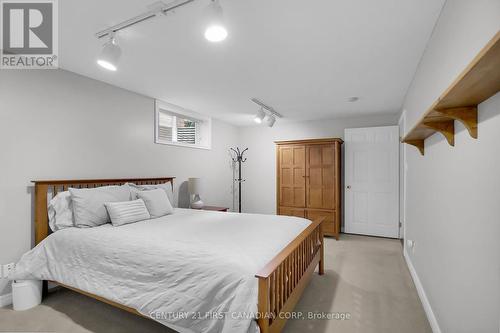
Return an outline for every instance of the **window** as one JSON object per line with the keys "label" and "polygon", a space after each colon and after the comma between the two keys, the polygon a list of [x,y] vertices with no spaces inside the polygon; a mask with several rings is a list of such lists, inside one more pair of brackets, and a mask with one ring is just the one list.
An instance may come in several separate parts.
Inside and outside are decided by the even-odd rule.
{"label": "window", "polygon": [[211,118],[189,111],[183,109],[177,106],[163,102],[156,101],[155,142],[159,144],[166,144],[190,147],[210,149],[211,137]]}

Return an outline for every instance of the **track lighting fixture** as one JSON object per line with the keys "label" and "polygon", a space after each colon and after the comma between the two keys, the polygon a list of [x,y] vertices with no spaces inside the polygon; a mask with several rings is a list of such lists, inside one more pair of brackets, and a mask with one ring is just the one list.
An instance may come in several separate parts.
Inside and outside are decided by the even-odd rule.
{"label": "track lighting fixture", "polygon": [[102,51],[100,55],[97,60],[97,63],[102,67],[108,70],[112,71],[116,71],[117,67],[118,61],[121,55],[121,50],[117,43],[116,38],[114,33],[112,33],[108,42],[104,44]]}
{"label": "track lighting fixture", "polygon": [[[121,54],[121,51],[115,40],[114,36],[116,32],[134,25],[167,13],[197,0],[175,0],[167,4],[160,2],[155,3],[154,6],[150,6],[150,10],[96,33],[98,39],[108,36],[111,40],[104,45],[101,56],[96,60],[99,65],[109,70],[113,71],[117,71],[117,61]],[[225,40],[228,35],[228,33],[224,23],[223,10],[218,0],[210,0],[210,3],[206,10],[206,28],[204,32],[205,38],[211,42],[219,42]]]}
{"label": "track lighting fixture", "polygon": [[275,116],[271,115],[268,115],[265,119],[265,121],[268,127],[273,127],[276,120]]}
{"label": "track lighting fixture", "polygon": [[266,115],[266,114],[263,109],[262,106],[261,108],[257,113],[257,114],[254,119],[255,122],[259,124],[261,124]]}
{"label": "track lighting fixture", "polygon": [[267,105],[261,101],[255,98],[253,98],[250,100],[260,106],[260,108],[257,114],[254,119],[255,123],[261,124],[264,120],[268,127],[273,127],[276,121],[276,118],[282,118],[282,115],[280,114],[271,107]]}
{"label": "track lighting fixture", "polygon": [[207,23],[207,27],[205,31],[204,35],[207,40],[211,42],[219,42],[225,40],[228,34],[224,24],[223,11],[221,6],[218,0],[212,0],[206,10]]}

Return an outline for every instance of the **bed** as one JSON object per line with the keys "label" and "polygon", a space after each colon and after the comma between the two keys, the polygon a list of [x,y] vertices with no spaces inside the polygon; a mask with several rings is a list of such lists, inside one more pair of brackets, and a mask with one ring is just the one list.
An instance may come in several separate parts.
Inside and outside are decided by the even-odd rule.
{"label": "bed", "polygon": [[35,248],[23,256],[16,270],[21,277],[47,280],[135,314],[155,320],[180,332],[280,332],[286,322],[286,313],[292,311],[317,266],[320,274],[324,274],[322,220],[309,221],[299,218],[280,216],[213,212],[178,209],[172,215],[119,227],[108,225],[88,229],[72,228],[51,233],[48,226],[47,199],[68,188],[90,188],[113,185],[120,185],[130,182],[142,185],[173,183],[174,178],[35,181]]}

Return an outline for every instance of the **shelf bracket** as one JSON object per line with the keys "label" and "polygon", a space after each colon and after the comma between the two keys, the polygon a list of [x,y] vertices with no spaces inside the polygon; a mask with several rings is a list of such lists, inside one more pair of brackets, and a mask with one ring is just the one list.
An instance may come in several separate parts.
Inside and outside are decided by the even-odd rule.
{"label": "shelf bracket", "polygon": [[412,145],[416,147],[420,152],[423,157],[424,155],[424,146],[425,148],[424,140],[420,140],[416,139],[418,140],[405,140],[404,143]]}
{"label": "shelf bracket", "polygon": [[452,119],[460,121],[465,127],[469,133],[472,138],[477,139],[478,137],[478,130],[477,126],[478,118],[477,106],[472,106],[468,107],[463,107],[451,108],[439,110],[434,110],[443,115]]}
{"label": "shelf bracket", "polygon": [[451,146],[454,146],[454,121],[455,120],[451,119],[450,120],[442,121],[428,121],[423,123],[423,125],[439,132],[443,135]]}

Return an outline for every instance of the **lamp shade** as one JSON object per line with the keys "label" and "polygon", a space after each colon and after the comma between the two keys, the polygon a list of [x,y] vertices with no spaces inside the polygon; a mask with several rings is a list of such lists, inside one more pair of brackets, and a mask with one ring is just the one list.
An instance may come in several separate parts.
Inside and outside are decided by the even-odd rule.
{"label": "lamp shade", "polygon": [[201,179],[199,178],[189,178],[188,181],[188,187],[189,193],[193,195],[198,194],[200,194],[201,188]]}

